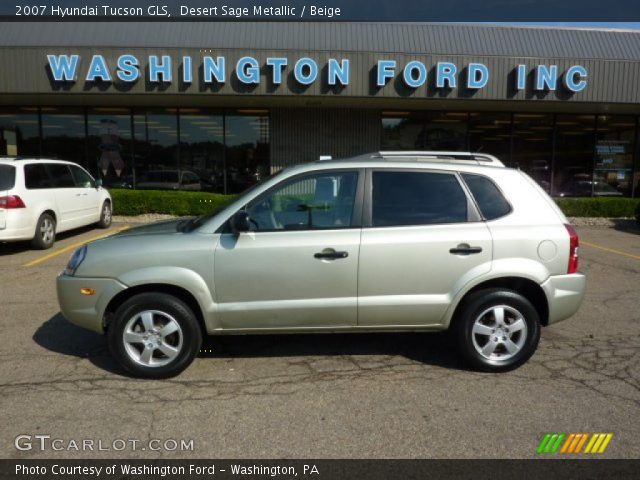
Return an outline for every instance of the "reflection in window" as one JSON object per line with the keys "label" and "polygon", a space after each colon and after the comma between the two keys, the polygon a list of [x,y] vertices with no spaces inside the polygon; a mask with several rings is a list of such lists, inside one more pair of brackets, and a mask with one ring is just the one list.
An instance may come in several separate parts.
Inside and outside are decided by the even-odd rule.
{"label": "reflection in window", "polygon": [[[177,154],[178,150],[177,113],[176,109],[167,108],[160,110],[150,110],[146,114],[134,115],[134,127],[135,143],[134,141],[136,167],[135,178],[137,188],[156,189],[177,189],[181,186],[179,180],[171,181],[170,175],[159,175],[163,172],[173,172],[178,180],[178,159]],[[162,178],[158,182],[157,178]]]}
{"label": "reflection in window", "polygon": [[229,193],[236,193],[244,190],[269,174],[269,119],[267,110],[239,110],[233,114],[227,114],[225,121],[226,160],[225,191]]}
{"label": "reflection in window", "polygon": [[59,108],[43,107],[41,116],[42,122],[42,155],[44,156],[73,161],[87,167],[86,154],[86,145],[85,116],[82,108]]}
{"label": "reflection in window", "polygon": [[425,136],[424,131],[424,115],[421,113],[399,112],[383,112],[382,125],[382,149],[387,151],[400,150],[422,150]]}
{"label": "reflection in window", "polygon": [[39,135],[39,122],[37,108],[27,108],[5,109],[0,110],[0,155],[17,156],[38,156],[40,152]]}
{"label": "reflection in window", "polygon": [[88,111],[87,119],[88,135],[87,140],[89,159],[88,169],[93,175],[103,179],[103,184],[108,187],[122,187],[131,188],[133,181],[133,174],[131,122],[131,115],[128,108],[95,108]]}
{"label": "reflection in window", "polygon": [[551,188],[551,176],[553,152],[553,115],[532,113],[530,114],[514,114],[513,119],[513,148],[510,166],[521,169],[537,181],[548,194]]}
{"label": "reflection in window", "polygon": [[203,190],[219,192],[224,192],[224,119],[221,113],[211,113],[198,109],[181,109],[179,118],[180,132],[180,168],[183,172],[183,180],[192,186],[198,183]]}
{"label": "reflection in window", "polygon": [[486,153],[494,155],[507,164],[510,160],[511,113],[471,113],[469,119],[469,145],[470,151]]}
{"label": "reflection in window", "polygon": [[467,150],[467,142],[468,114],[464,112],[428,112],[426,122],[424,145],[425,150],[448,151],[463,151]]}
{"label": "reflection in window", "polygon": [[595,137],[595,115],[557,115],[556,120],[556,152],[553,176],[553,194],[559,196],[591,196],[593,187],[593,164]]}
{"label": "reflection in window", "polygon": [[597,120],[597,137],[595,149],[594,196],[607,196],[630,195],[632,188],[633,157],[635,133],[635,118],[627,116],[600,115]]}

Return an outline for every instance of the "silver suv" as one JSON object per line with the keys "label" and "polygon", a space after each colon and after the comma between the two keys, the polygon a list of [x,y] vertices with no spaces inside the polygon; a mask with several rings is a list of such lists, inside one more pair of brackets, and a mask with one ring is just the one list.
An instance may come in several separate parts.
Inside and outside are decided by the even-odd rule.
{"label": "silver suv", "polygon": [[453,331],[463,357],[474,368],[487,371],[505,371],[523,364],[537,349],[541,327],[567,318],[577,311],[585,292],[585,277],[578,272],[578,236],[548,194],[522,171],[506,168],[491,155],[453,152],[384,152],[343,160],[329,160],[287,168],[248,190],[223,210],[195,218],[183,218],[137,227],[78,249],[58,278],[57,289],[62,313],[73,323],[107,335],[111,353],[126,370],[140,377],[161,378],[176,375],[188,366],[200,350],[203,335],[258,333],[409,331]]}

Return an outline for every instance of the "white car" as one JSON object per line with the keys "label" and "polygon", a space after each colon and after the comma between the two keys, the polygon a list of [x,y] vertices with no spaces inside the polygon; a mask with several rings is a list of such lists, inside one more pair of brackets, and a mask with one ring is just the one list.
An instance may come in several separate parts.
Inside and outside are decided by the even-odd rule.
{"label": "white car", "polygon": [[0,242],[31,240],[32,246],[37,249],[47,249],[53,245],[57,233],[96,223],[101,228],[110,227],[112,216],[112,199],[108,192],[85,170],[73,162],[56,160],[13,157],[0,158]]}

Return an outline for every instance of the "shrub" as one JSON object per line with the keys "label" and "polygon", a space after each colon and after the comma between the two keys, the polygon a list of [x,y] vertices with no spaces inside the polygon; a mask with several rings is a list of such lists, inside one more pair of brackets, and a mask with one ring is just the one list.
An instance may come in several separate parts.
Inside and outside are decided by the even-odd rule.
{"label": "shrub", "polygon": [[129,216],[151,213],[169,214],[180,216],[199,215],[211,212],[231,202],[236,197],[232,195],[227,195],[204,192],[138,190],[118,189],[110,189],[114,204],[114,214]]}
{"label": "shrub", "polygon": [[567,217],[606,217],[610,218],[629,217],[633,217],[640,207],[640,199],[636,198],[604,197],[594,198],[556,198],[555,201]]}

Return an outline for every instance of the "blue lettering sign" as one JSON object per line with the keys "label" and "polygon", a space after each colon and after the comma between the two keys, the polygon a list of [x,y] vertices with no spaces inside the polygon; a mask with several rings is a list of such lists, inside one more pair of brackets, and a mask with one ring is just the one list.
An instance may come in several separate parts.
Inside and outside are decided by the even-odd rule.
{"label": "blue lettering sign", "polygon": [[103,56],[99,55],[93,55],[90,65],[87,72],[86,79],[87,82],[94,82],[98,80],[109,82],[111,81],[111,77],[107,67],[106,62]]}
{"label": "blue lettering sign", "polygon": [[536,79],[535,90],[543,90],[548,89],[552,91],[556,90],[557,80],[557,75],[558,69],[557,65],[552,65],[548,67],[544,65],[538,65],[536,75]]}
{"label": "blue lettering sign", "polygon": [[77,76],[76,72],[80,57],[79,55],[47,55],[50,70],[54,80],[57,81],[75,81]]}
{"label": "blue lettering sign", "polygon": [[396,61],[392,60],[379,60],[377,67],[377,86],[381,87],[386,84],[387,79],[393,78],[395,72],[396,66]]}
{"label": "blue lettering sign", "polygon": [[[585,67],[578,65],[576,65],[569,68],[564,76],[563,82],[566,88],[572,92],[579,92],[583,90],[587,87],[587,82],[585,79],[587,76],[587,71]],[[578,81],[575,79],[578,78]]]}
{"label": "blue lettering sign", "polygon": [[[163,82],[170,83],[172,82],[172,64],[171,57],[167,55],[162,55],[162,62],[160,63],[157,56],[149,56],[149,81],[155,83]],[[158,79],[162,75],[162,80]]]}
{"label": "blue lettering sign", "polygon": [[203,65],[204,83],[213,83],[213,77],[219,83],[225,83],[226,76],[225,69],[225,57],[219,57],[215,60],[209,56],[204,56],[203,59]]}
{"label": "blue lettering sign", "polygon": [[[403,77],[405,82],[409,87],[413,88],[417,88],[423,85],[427,78],[427,71],[425,66],[422,62],[418,61],[410,61],[405,67],[403,73]],[[415,77],[415,72],[417,72],[417,77]]]}
{"label": "blue lettering sign", "polygon": [[282,71],[284,67],[288,64],[288,60],[285,58],[274,57],[270,57],[266,59],[266,64],[272,68],[272,79],[273,83],[279,85],[282,81]]}
{"label": "blue lettering sign", "polygon": [[[309,58],[305,57],[298,60],[295,65],[294,70],[294,75],[296,80],[300,83],[304,85],[309,85],[315,81],[317,77],[318,73],[318,67],[315,61]],[[309,73],[305,74],[305,66]]]}
{"label": "blue lettering sign", "polygon": [[524,90],[526,87],[527,65],[521,64],[517,66],[517,70],[516,79],[517,77],[516,85],[516,89],[519,90]]}
{"label": "blue lettering sign", "polygon": [[348,59],[342,59],[340,65],[336,59],[329,59],[328,64],[328,84],[334,86],[338,81],[344,86],[349,85],[349,69],[350,63]]}
{"label": "blue lettering sign", "polygon": [[456,88],[456,76],[457,70],[456,65],[452,63],[442,62],[438,62],[436,72],[436,88],[443,88],[446,86],[449,88]]}
{"label": "blue lettering sign", "polygon": [[478,63],[470,63],[468,67],[467,88],[472,89],[479,89],[483,88],[487,85],[489,78],[489,71],[485,64]]}
{"label": "blue lettering sign", "polygon": [[138,80],[140,73],[138,67],[139,63],[137,58],[132,55],[126,54],[120,56],[117,61],[117,72],[116,74],[119,79],[124,82],[134,82]]}
{"label": "blue lettering sign", "polygon": [[236,69],[236,73],[238,78],[242,83],[249,84],[259,84],[260,74],[259,65],[256,59],[252,57],[243,57],[237,62]]}
{"label": "blue lettering sign", "polygon": [[183,83],[192,83],[192,60],[190,56],[183,56],[182,69],[182,77]]}

